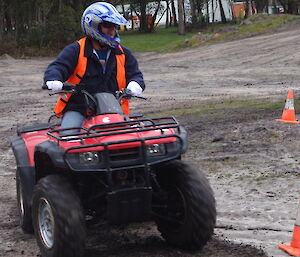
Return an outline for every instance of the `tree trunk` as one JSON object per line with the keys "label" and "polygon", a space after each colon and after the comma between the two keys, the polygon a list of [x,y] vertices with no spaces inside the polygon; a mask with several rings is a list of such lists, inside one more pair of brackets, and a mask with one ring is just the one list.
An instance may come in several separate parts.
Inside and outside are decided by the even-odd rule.
{"label": "tree trunk", "polygon": [[268,0],[258,0],[260,1],[255,1],[255,5],[258,13],[262,13],[266,7],[268,2]]}
{"label": "tree trunk", "polygon": [[212,4],[212,23],[213,25],[215,21],[215,17],[214,6],[214,0],[211,0]]}
{"label": "tree trunk", "polygon": [[148,28],[147,29],[147,25],[146,8],[147,4],[146,0],[141,0],[140,3],[140,8],[141,12],[140,19],[140,31],[145,32],[147,32]]}
{"label": "tree trunk", "polygon": [[245,3],[245,14],[244,19],[247,19],[248,18],[249,8],[249,0],[246,0]]}
{"label": "tree trunk", "polygon": [[173,23],[176,28],[178,25],[178,23],[177,18],[175,5],[174,0],[171,0],[171,7],[172,9]]}
{"label": "tree trunk", "polygon": [[210,19],[209,12],[209,0],[206,0],[206,10],[207,14],[206,18],[206,22],[209,24]]}
{"label": "tree trunk", "polygon": [[289,0],[288,3],[288,11],[286,11],[290,14],[298,14],[297,5],[297,0]]}
{"label": "tree trunk", "polygon": [[196,4],[197,14],[201,14],[202,12],[202,8],[204,4],[204,1],[202,0],[196,0]]}
{"label": "tree trunk", "polygon": [[170,1],[166,0],[166,9],[167,7],[166,16],[166,24],[165,26],[167,29],[170,25],[170,18],[169,20],[170,16],[169,18],[170,14],[169,9],[169,2]]}
{"label": "tree trunk", "polygon": [[177,0],[178,6],[178,34],[180,35],[184,35],[185,33],[184,16],[183,0]]}
{"label": "tree trunk", "polygon": [[219,4],[220,10],[221,19],[222,23],[226,23],[226,18],[224,10],[222,3],[222,0],[219,0]]}
{"label": "tree trunk", "polygon": [[184,1],[186,0],[182,0],[183,12],[183,18],[184,26],[186,29],[186,14]]}
{"label": "tree trunk", "polygon": [[192,19],[192,26],[195,26],[197,22],[196,6],[195,0],[190,0],[191,13]]}
{"label": "tree trunk", "polygon": [[5,26],[7,31],[12,31],[12,22],[10,13],[8,9],[6,9],[4,15],[6,21]]}
{"label": "tree trunk", "polygon": [[[155,21],[159,10],[160,8],[160,3],[161,1],[159,0],[158,3],[157,7],[153,16],[152,21],[150,25],[150,27],[148,31],[149,32],[153,32],[154,28]],[[164,11],[163,15],[165,13]]]}
{"label": "tree trunk", "polygon": [[256,14],[255,5],[255,4],[252,0],[250,4],[251,4],[252,11],[252,15]]}
{"label": "tree trunk", "polygon": [[4,30],[4,4],[3,0],[0,0],[0,36],[3,34]]}
{"label": "tree trunk", "polygon": [[60,13],[62,9],[62,3],[63,5],[62,0],[59,0],[58,3],[58,12]]}

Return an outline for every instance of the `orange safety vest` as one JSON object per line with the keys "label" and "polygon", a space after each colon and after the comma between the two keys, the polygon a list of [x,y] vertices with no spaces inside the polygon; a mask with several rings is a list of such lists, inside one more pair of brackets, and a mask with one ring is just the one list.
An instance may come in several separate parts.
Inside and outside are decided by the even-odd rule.
{"label": "orange safety vest", "polygon": [[[73,73],[66,82],[74,85],[79,84],[84,75],[86,71],[87,65],[87,57],[84,56],[85,45],[87,37],[85,37],[77,41],[80,47],[78,60],[77,64]],[[125,64],[125,54],[120,44],[119,49],[123,54],[116,54],[117,72],[116,77],[118,85],[118,89],[121,91],[126,87]],[[63,116],[61,115],[66,106],[72,94],[70,93],[59,96],[55,107],[54,108],[54,112],[57,117]],[[129,101],[125,98],[121,103],[122,111],[123,109],[124,114],[128,116],[130,112],[129,105]]]}

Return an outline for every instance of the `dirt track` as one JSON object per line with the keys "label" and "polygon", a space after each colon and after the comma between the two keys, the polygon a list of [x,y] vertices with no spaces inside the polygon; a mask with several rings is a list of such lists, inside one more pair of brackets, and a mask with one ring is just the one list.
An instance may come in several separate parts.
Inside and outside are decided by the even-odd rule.
{"label": "dirt track", "polygon": [[[178,119],[187,127],[191,144],[185,159],[193,162],[203,169],[209,177],[217,199],[218,219],[214,238],[202,252],[186,253],[170,248],[164,243],[151,223],[110,230],[104,226],[90,230],[86,256],[175,256],[263,256],[261,249],[269,256],[283,257],[289,256],[277,249],[277,243],[290,242],[300,191],[300,173],[298,168],[300,159],[300,147],[298,140],[300,133],[299,127],[274,122],[274,118],[280,116],[280,112],[244,108],[240,110],[217,111],[216,120],[208,116],[183,116]],[[288,88],[299,89],[300,73],[300,26],[290,30],[234,41],[205,46],[181,52],[161,55],[150,53],[137,55],[147,84],[145,95],[150,96],[147,106],[136,101],[133,106],[139,105],[139,110],[151,116],[152,112],[177,106],[189,106],[194,103],[206,101],[219,101],[229,97],[281,99],[283,104]],[[46,122],[55,100],[47,96],[47,92],[40,90],[43,72],[50,58],[22,60],[0,60],[1,91],[0,102],[1,119],[0,130],[1,135],[0,192],[0,256],[37,256],[39,252],[32,235],[23,235],[18,225],[15,195],[14,158],[9,146],[10,137],[14,136],[18,125]]]}

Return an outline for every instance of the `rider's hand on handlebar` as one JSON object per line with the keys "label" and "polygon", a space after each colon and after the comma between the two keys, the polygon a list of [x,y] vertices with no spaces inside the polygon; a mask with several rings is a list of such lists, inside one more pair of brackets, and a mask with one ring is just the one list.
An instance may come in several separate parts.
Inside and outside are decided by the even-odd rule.
{"label": "rider's hand on handlebar", "polygon": [[136,81],[132,81],[127,85],[128,93],[131,94],[133,96],[140,96],[143,90],[140,86]]}
{"label": "rider's hand on handlebar", "polygon": [[55,91],[58,90],[62,90],[63,86],[63,83],[60,81],[48,81],[47,80],[46,85],[48,88],[48,89],[55,90]]}

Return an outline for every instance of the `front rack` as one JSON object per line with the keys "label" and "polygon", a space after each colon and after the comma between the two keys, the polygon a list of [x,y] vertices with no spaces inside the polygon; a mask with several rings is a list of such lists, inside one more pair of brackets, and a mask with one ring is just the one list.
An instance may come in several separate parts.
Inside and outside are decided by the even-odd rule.
{"label": "front rack", "polygon": [[[156,130],[160,130],[162,136],[167,128],[168,129],[173,128],[178,130],[178,133],[180,133],[180,126],[178,121],[172,116],[168,117],[163,117],[151,119],[139,119],[128,121],[118,122],[106,124],[101,124],[92,126],[89,128],[82,127],[78,128],[62,129],[53,129],[47,132],[48,135],[56,139],[58,142],[63,141],[70,141],[79,140],[83,143],[83,139],[87,139],[94,138],[131,133],[144,132]],[[74,129],[83,130],[83,132],[74,133],[70,134],[62,134],[62,132],[66,132]]]}
{"label": "front rack", "polygon": [[[149,175],[149,171],[150,165],[153,165],[173,159],[180,158],[181,153],[181,149],[183,145],[183,139],[181,136],[180,126],[177,120],[173,117],[159,117],[161,118],[149,119],[144,118],[128,121],[105,124],[95,125],[89,128],[80,128],[84,131],[70,136],[60,134],[66,130],[60,129],[56,129],[48,131],[48,135],[56,139],[58,143],[62,141],[69,141],[80,140],[80,145],[72,146],[64,150],[63,158],[67,166],[72,170],[76,172],[106,172],[108,179],[108,184],[112,186],[112,172],[125,169],[143,169],[146,181],[146,185],[150,186]],[[68,158],[68,154],[81,149],[89,149],[96,148],[98,147],[104,147],[101,152],[103,159],[100,167],[77,167],[72,164]],[[120,162],[112,160],[110,149],[111,146],[121,144],[133,143],[138,141],[138,156],[136,159],[120,161]],[[147,142],[152,140],[165,139],[167,138],[174,138],[175,147],[171,147],[164,156],[155,157],[155,158],[148,156],[147,151]],[[99,138],[107,136],[150,131],[160,131],[160,133],[143,137],[133,138],[126,140],[117,140],[105,142],[100,142],[92,144],[85,143],[84,139],[95,138]],[[169,133],[165,133],[165,129],[175,129],[176,131]]]}

